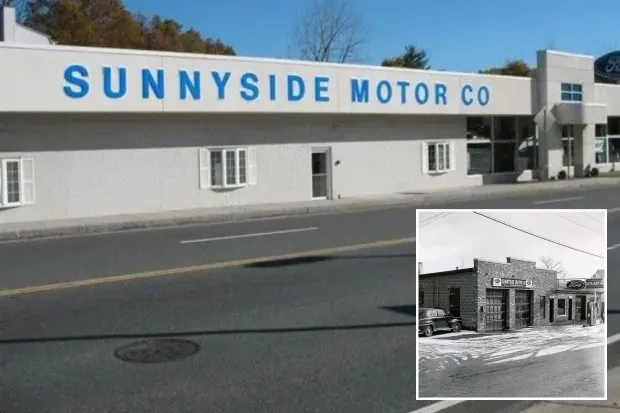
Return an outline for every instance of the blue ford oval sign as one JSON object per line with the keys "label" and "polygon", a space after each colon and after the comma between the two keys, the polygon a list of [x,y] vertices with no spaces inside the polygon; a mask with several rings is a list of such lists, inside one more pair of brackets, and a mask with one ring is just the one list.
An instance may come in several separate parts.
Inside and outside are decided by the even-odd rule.
{"label": "blue ford oval sign", "polygon": [[620,80],[620,50],[618,50],[607,54],[598,58],[595,62],[595,68],[594,66],[595,73],[603,77],[613,80]]}

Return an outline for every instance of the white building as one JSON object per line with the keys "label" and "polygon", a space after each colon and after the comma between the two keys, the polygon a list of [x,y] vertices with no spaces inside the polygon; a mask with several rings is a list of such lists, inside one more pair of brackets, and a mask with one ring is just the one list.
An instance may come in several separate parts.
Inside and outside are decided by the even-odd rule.
{"label": "white building", "polygon": [[[2,168],[0,188],[0,223],[8,223],[201,208],[386,194],[520,180],[554,178],[568,166],[567,142],[573,142],[572,163],[577,177],[594,167],[604,172],[620,160],[620,85],[594,84],[594,57],[540,50],[537,55],[537,73],[533,79],[525,78],[262,59],[71,47],[6,41],[0,44],[0,156]],[[543,108],[549,109],[548,128],[536,128],[533,118]]]}

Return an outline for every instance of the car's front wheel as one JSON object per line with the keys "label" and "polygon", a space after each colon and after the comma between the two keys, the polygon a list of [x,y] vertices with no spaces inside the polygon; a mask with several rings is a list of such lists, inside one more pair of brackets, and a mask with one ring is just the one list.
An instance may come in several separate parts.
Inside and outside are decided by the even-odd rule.
{"label": "car's front wheel", "polygon": [[433,328],[430,326],[426,326],[424,330],[424,335],[427,337],[431,337],[433,334]]}
{"label": "car's front wheel", "polygon": [[452,328],[453,333],[454,332],[458,332],[461,331],[461,327],[460,323],[456,323]]}

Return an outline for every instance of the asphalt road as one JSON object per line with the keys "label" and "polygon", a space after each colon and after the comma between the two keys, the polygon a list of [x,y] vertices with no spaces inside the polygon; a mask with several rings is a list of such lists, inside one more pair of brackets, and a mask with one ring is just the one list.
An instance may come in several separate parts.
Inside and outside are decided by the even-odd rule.
{"label": "asphalt road", "polygon": [[[12,412],[240,412],[410,412],[433,402],[415,400],[414,244],[406,239],[415,236],[415,208],[396,208],[382,210],[154,230],[0,244],[0,404]],[[620,208],[620,189],[609,188],[445,203],[438,208]],[[186,359],[162,364],[137,364],[119,361],[113,354],[117,348],[143,338],[182,337],[198,343],[202,350]],[[315,250],[313,258],[284,260],[238,267],[236,260],[275,256]],[[335,253],[332,248],[371,243],[391,240],[393,245]],[[620,243],[620,218],[610,214],[609,244]],[[609,310],[620,310],[614,299],[620,286],[610,275]],[[14,295],[12,289],[48,285],[43,292]],[[77,288],[59,289],[53,284],[79,280],[92,280]],[[620,249],[610,251],[609,270],[611,275],[618,266]],[[620,317],[609,316],[609,334],[620,331]],[[218,263],[218,268],[194,270],[185,267]],[[148,279],[136,280],[135,274],[151,271]],[[93,281],[123,275],[99,284]]]}

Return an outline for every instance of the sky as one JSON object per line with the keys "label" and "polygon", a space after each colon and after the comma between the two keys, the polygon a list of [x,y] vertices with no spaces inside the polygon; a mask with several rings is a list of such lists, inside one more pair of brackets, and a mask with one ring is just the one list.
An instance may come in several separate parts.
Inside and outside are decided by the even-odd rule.
{"label": "sky", "polygon": [[[620,12],[620,0],[523,0],[519,1],[475,0],[444,0],[435,2],[418,0],[350,0],[365,21],[370,40],[363,52],[363,64],[378,64],[384,58],[402,53],[406,44],[410,43],[427,50],[432,68],[450,71],[476,72],[480,69],[502,65],[508,59],[522,59],[531,64],[535,64],[536,50],[548,48],[568,52],[598,56],[620,48],[620,37],[618,33],[618,16]],[[233,0],[223,1],[201,0],[184,0],[180,2],[154,2],[150,0],[124,0],[130,11],[173,18],[188,28],[195,28],[205,36],[218,37],[235,48],[238,55],[288,58],[296,57],[290,41],[293,24],[309,0]]]}
{"label": "sky", "polygon": [[[605,269],[605,260],[536,237],[468,211],[459,211],[438,215],[441,211],[429,211],[419,213],[420,225],[417,234],[417,261],[423,263],[423,273],[452,270],[457,267],[462,268],[473,267],[473,258],[505,262],[507,257],[520,258],[537,262],[538,268],[545,268],[540,260],[541,257],[552,257],[567,270],[566,278],[589,278],[599,269]],[[602,257],[606,257],[606,240],[604,234],[604,212],[587,212],[535,210],[522,212],[503,211],[479,212],[536,235]]]}

